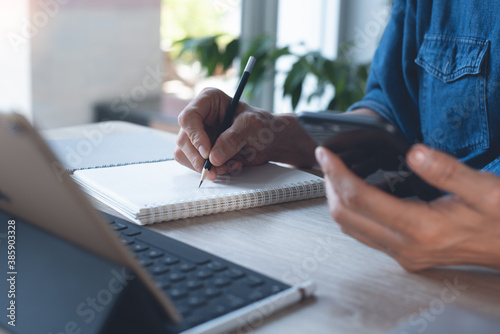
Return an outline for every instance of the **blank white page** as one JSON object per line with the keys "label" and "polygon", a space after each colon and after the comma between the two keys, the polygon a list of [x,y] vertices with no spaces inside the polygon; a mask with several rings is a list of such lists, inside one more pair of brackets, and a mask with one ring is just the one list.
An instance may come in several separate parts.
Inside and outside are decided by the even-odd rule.
{"label": "blank white page", "polygon": [[106,168],[91,169],[78,171],[74,174],[76,180],[84,189],[88,193],[115,208],[130,214],[134,211],[137,215],[141,209],[148,209],[174,203],[188,203],[218,197],[231,198],[234,194],[253,193],[268,189],[279,188],[292,188],[298,184],[311,183],[322,183],[322,178],[302,171],[271,164],[254,167],[246,167],[234,174],[220,176],[214,181],[205,180],[199,189],[200,174],[174,161],[167,161],[155,163],[139,164]]}

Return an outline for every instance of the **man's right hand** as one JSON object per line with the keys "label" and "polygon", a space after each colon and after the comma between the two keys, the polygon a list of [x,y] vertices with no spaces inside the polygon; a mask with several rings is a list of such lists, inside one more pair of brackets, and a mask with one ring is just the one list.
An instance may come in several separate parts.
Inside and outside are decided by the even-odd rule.
{"label": "man's right hand", "polygon": [[[214,180],[218,174],[223,174],[239,169],[244,165],[259,165],[270,160],[301,164],[299,160],[309,159],[308,165],[315,163],[314,152],[315,145],[310,143],[310,139],[304,137],[305,133],[298,125],[293,116],[278,116],[240,102],[235,115],[232,126],[217,137],[226,109],[232,99],[221,91],[213,88],[207,88],[200,93],[181,113],[178,118],[181,129],[178,135],[175,159],[180,163],[196,171],[201,172],[206,159],[209,158],[215,168],[211,169],[208,179]],[[307,143],[311,146],[306,148],[307,154],[301,154],[294,144],[295,140]]]}

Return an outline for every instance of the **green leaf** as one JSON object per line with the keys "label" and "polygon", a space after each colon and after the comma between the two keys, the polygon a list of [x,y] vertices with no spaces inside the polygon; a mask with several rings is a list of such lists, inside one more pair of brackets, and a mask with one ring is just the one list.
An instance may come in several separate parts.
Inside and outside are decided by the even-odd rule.
{"label": "green leaf", "polygon": [[230,68],[234,61],[234,60],[238,55],[240,46],[239,39],[234,39],[226,46],[225,51],[222,55],[222,60],[223,70],[225,71]]}
{"label": "green leaf", "polygon": [[291,98],[292,102],[292,106],[293,110],[295,110],[300,100],[302,93],[303,80],[301,83],[296,86],[292,93]]}

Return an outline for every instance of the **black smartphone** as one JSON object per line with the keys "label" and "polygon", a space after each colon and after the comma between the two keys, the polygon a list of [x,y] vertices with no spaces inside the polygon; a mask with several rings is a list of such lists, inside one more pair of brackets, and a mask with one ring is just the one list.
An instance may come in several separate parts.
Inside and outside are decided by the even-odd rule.
{"label": "black smartphone", "polygon": [[326,147],[341,157],[348,167],[361,177],[366,177],[380,170],[388,171],[386,180],[391,188],[406,189],[400,193],[404,196],[413,194],[423,200],[431,200],[443,195],[442,192],[426,183],[410,170],[405,162],[406,154],[411,145],[395,126],[379,118],[369,116],[330,112],[301,112],[296,116],[299,122],[312,139],[319,145]]}

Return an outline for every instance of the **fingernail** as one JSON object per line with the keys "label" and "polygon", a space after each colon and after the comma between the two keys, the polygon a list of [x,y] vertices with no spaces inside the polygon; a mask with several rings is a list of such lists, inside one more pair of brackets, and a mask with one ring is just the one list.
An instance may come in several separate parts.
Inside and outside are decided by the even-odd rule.
{"label": "fingernail", "polygon": [[411,153],[409,158],[411,163],[415,166],[419,166],[423,164],[426,161],[428,153],[426,148],[421,146],[420,147],[414,148]]}
{"label": "fingernail", "polygon": [[315,155],[317,160],[320,165],[323,165],[326,161],[327,160],[326,149],[320,146],[318,146],[315,151]]}
{"label": "fingernail", "polygon": [[205,159],[207,159],[209,155],[209,153],[207,149],[203,146],[199,146],[199,149],[198,150],[201,156]]}

